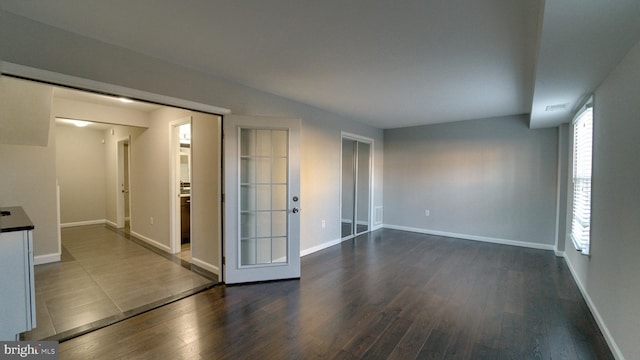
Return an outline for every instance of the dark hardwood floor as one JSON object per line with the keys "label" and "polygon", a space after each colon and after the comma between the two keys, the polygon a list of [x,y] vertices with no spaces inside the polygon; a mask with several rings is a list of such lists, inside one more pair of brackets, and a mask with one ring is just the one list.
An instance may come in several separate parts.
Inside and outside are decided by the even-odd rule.
{"label": "dark hardwood floor", "polygon": [[608,347],[572,278],[564,260],[547,251],[469,241],[390,230],[379,230],[302,258],[302,279],[228,287],[220,286],[60,344],[60,359],[105,359],[128,358],[155,359],[415,359],[614,359]]}

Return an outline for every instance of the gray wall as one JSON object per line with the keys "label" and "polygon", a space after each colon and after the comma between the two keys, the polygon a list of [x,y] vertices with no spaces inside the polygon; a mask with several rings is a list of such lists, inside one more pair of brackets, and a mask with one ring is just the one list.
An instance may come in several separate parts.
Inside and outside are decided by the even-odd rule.
{"label": "gray wall", "polygon": [[640,359],[640,343],[637,338],[640,333],[640,239],[640,190],[638,186],[640,178],[640,115],[640,43],[637,43],[623,60],[597,89],[594,96],[594,137],[591,230],[591,257],[583,256],[576,252],[570,238],[565,238],[566,258],[597,319],[606,328],[605,335],[615,340],[614,350],[627,359]]}
{"label": "gray wall", "polygon": [[[70,33],[11,14],[3,13],[0,27],[0,56],[3,61],[165,96],[230,109],[234,114],[294,117],[302,118],[301,141],[301,205],[304,210],[301,214],[301,250],[314,249],[340,239],[340,154],[341,132],[344,131],[374,139],[374,206],[382,206],[383,131],[335,114],[236,84],[195,71],[164,62],[126,49],[113,46]],[[151,197],[139,198],[132,196],[135,217],[147,219],[155,212],[160,211],[159,219],[166,219],[165,211],[150,208],[145,210],[140,202],[153,201]],[[161,225],[150,228],[147,222],[137,224],[139,231],[159,240],[166,235],[158,235]],[[16,197],[19,202],[26,202],[31,195],[27,192],[22,192]],[[157,189],[166,188],[161,179],[155,179]],[[39,179],[51,178],[55,183],[55,169],[47,176]],[[326,220],[326,229],[321,228],[321,220]],[[132,148],[132,159],[136,158],[136,148]],[[147,212],[136,216],[136,209]],[[135,185],[136,174],[132,173],[132,179]],[[55,218],[55,212],[48,215]],[[150,129],[144,133],[148,137]],[[35,249],[40,252],[40,244]]]}
{"label": "gray wall", "polygon": [[72,125],[56,125],[56,165],[58,182],[60,187],[60,216],[61,224],[74,223],[88,221],[104,221],[106,205],[106,155],[103,130],[87,128],[79,128]]}
{"label": "gray wall", "polygon": [[[555,243],[557,168],[557,129],[529,130],[525,115],[436,125],[385,130],[384,196],[385,212],[385,224],[429,232],[442,232],[489,240],[516,242],[529,246],[551,248]],[[430,216],[425,216],[425,209],[430,210]]]}

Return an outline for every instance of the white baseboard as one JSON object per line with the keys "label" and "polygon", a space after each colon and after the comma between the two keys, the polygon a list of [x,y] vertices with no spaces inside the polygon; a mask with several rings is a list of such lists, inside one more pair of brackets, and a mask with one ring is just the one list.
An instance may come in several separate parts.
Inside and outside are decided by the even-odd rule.
{"label": "white baseboard", "polygon": [[219,276],[220,276],[220,271],[218,267],[207,262],[192,257],[191,262],[192,264],[204,269]]}
{"label": "white baseboard", "polygon": [[34,256],[34,265],[38,265],[50,263],[55,262],[59,262],[61,259],[61,253],[51,253],[53,254],[49,254]]}
{"label": "white baseboard", "polygon": [[63,228],[80,226],[95,225],[103,224],[107,223],[107,219],[99,219],[95,220],[92,220],[76,222],[64,223],[60,224],[60,227]]}
{"label": "white baseboard", "polygon": [[117,223],[113,222],[109,220],[105,219],[105,223],[110,226],[117,229],[118,228]]}
{"label": "white baseboard", "polygon": [[374,225],[371,230],[372,231],[374,231],[384,228],[384,224],[377,224],[379,225]]}
{"label": "white baseboard", "polygon": [[563,251],[554,250],[555,254],[557,257],[561,257],[564,258],[565,256],[565,252]]}
{"label": "white baseboard", "polygon": [[618,346],[596,307],[578,276],[569,259],[565,257],[565,262],[569,269],[571,274],[588,306],[592,313],[599,327],[615,358],[619,360],[625,360],[625,358]]}
{"label": "white baseboard", "polygon": [[302,250],[301,249],[300,256],[302,257],[316,252],[341,243],[343,239],[336,239],[313,247]]}
{"label": "white baseboard", "polygon": [[385,228],[406,231],[426,234],[433,235],[450,237],[462,239],[493,243],[507,245],[517,246],[545,250],[553,250],[555,249],[554,245],[548,244],[543,244],[526,242],[514,240],[504,239],[489,237],[465,234],[454,233],[432,230],[419,228],[399,226],[386,224],[382,225]]}
{"label": "white baseboard", "polygon": [[171,250],[170,247],[160,243],[155,240],[152,239],[138,233],[131,231],[131,235],[151,245],[168,253],[171,254]]}

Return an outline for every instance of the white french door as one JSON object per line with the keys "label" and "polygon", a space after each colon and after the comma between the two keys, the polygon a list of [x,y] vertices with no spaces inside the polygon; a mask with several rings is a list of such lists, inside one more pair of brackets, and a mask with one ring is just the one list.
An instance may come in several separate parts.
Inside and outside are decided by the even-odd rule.
{"label": "white french door", "polygon": [[228,284],[295,278],[300,278],[300,208],[299,143],[300,119],[239,116],[230,115],[224,117],[224,165],[225,213],[223,281]]}

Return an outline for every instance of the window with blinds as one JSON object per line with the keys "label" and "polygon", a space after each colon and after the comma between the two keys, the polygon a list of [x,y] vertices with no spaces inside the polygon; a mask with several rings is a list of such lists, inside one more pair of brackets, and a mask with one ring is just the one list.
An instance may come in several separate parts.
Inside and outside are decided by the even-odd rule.
{"label": "window with blinds", "polygon": [[591,197],[592,161],[593,135],[593,111],[591,104],[587,104],[578,114],[573,121],[573,198],[572,211],[571,238],[577,250],[585,255],[589,255],[590,249]]}

